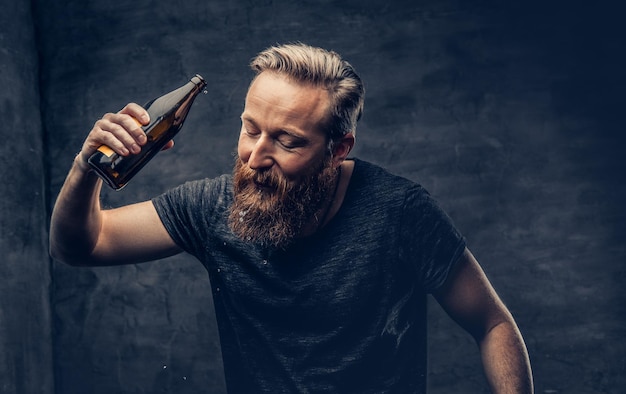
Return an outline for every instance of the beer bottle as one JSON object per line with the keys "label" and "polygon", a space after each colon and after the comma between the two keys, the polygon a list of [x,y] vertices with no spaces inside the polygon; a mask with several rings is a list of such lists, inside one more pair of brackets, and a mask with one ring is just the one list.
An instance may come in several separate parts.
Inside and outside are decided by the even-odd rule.
{"label": "beer bottle", "polygon": [[206,86],[205,80],[199,75],[195,75],[187,84],[149,102],[144,106],[150,117],[150,124],[142,126],[148,141],[143,145],[140,153],[123,156],[119,155],[106,145],[100,146],[94,154],[88,159],[88,163],[103,180],[114,190],[118,190],[125,186],[133,176],[137,174],[180,130],[193,102],[197,96]]}

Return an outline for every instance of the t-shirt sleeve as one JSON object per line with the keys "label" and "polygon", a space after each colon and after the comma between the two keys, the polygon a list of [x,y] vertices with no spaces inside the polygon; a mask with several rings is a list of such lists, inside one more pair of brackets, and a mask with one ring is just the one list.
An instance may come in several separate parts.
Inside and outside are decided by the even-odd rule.
{"label": "t-shirt sleeve", "polygon": [[187,252],[197,256],[211,236],[209,233],[216,219],[215,211],[218,207],[220,192],[225,188],[225,180],[221,178],[210,180],[203,180],[188,182],[170,190],[152,199],[153,204],[164,226],[177,245]]}
{"label": "t-shirt sleeve", "polygon": [[408,190],[405,200],[401,220],[400,250],[401,258],[414,267],[417,276],[426,292],[431,292],[442,286],[447,278],[450,271],[464,250],[465,246],[465,240],[457,229],[448,215],[441,209],[437,203],[423,187],[418,185]]}

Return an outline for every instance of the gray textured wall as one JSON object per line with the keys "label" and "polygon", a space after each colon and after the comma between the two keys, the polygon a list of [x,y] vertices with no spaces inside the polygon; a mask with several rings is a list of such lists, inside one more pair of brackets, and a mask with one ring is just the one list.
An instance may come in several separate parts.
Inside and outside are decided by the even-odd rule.
{"label": "gray textured wall", "polygon": [[[223,393],[219,347],[206,274],[196,261],[185,255],[153,263],[117,268],[79,269],[48,261],[46,249],[47,212],[77,151],[94,121],[107,111],[115,111],[131,100],[141,103],[180,84],[197,72],[207,78],[210,94],[198,98],[174,150],[160,155],[121,192],[104,192],[103,204],[112,206],[142,200],[186,180],[229,171],[239,125],[238,118],[250,76],[246,64],[256,52],[273,43],[299,40],[339,51],[360,71],[367,88],[366,111],[358,132],[355,154],[423,184],[434,194],[456,222],[524,332],[533,363],[538,393],[621,393],[625,388],[624,309],[626,189],[623,154],[622,95],[625,85],[622,29],[616,9],[555,1],[549,5],[529,0],[520,5],[490,1],[245,1],[33,1],[32,15],[24,2],[9,0],[0,18],[0,63],[2,135],[1,156],[0,250],[5,258],[0,270],[0,393]],[[430,313],[430,385],[432,393],[486,393],[474,344],[433,303]]]}
{"label": "gray textured wall", "polygon": [[53,393],[50,291],[50,262],[47,251],[47,220],[45,194],[44,150],[41,129],[38,87],[37,59],[30,3],[18,1],[3,2],[0,14],[0,249],[0,351],[0,393]]}

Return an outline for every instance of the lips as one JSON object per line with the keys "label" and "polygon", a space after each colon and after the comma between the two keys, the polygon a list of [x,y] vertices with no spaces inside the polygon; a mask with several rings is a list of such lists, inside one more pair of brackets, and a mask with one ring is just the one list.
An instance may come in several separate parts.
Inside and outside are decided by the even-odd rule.
{"label": "lips", "polygon": [[252,182],[257,190],[268,193],[269,192],[274,192],[276,188],[269,182],[262,182],[255,180],[252,181]]}
{"label": "lips", "polygon": [[270,187],[267,183],[265,183],[254,180],[253,183],[257,188],[262,189],[266,189]]}
{"label": "lips", "polygon": [[275,182],[273,182],[271,174],[267,173],[261,173],[257,172],[251,176],[250,180],[257,188],[265,190],[268,189],[272,189],[272,190],[276,189]]}

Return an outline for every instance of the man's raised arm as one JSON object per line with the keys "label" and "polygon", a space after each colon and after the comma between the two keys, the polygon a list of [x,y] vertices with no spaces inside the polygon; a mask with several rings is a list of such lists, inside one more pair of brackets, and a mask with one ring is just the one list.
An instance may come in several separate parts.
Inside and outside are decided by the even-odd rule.
{"label": "man's raised arm", "polygon": [[147,124],[149,120],[147,112],[137,104],[130,104],[116,114],[109,113],[95,123],[83,145],[81,152],[77,155],[56,201],[51,218],[50,235],[50,254],[54,258],[72,265],[115,265],[142,262],[169,256],[180,251],[163,226],[152,203],[148,201],[110,210],[101,210],[99,199],[102,182],[91,170],[86,160],[104,143],[120,155],[137,154],[146,141],[145,135],[140,124]]}

